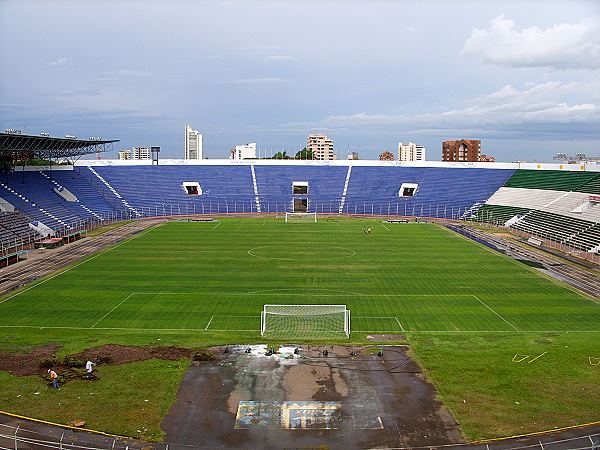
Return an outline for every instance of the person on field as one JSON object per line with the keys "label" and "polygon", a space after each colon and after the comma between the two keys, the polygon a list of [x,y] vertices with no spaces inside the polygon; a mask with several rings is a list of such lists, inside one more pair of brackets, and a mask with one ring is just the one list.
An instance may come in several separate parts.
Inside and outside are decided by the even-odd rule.
{"label": "person on field", "polygon": [[50,378],[52,382],[52,386],[54,389],[58,389],[59,387],[58,376],[56,372],[54,370],[48,369],[48,372],[50,376]]}
{"label": "person on field", "polygon": [[367,233],[370,234],[371,234],[371,227],[368,227],[367,229]]}
{"label": "person on field", "polygon": [[366,226],[365,228],[364,226],[363,231],[366,235],[367,231]]}
{"label": "person on field", "polygon": [[90,360],[89,359],[86,363],[86,378],[90,378],[92,377],[93,367],[97,364]]}

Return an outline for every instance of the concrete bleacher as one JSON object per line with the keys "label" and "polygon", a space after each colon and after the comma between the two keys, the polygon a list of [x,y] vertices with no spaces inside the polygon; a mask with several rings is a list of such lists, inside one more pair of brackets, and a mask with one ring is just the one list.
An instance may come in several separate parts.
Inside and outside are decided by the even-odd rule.
{"label": "concrete bleacher", "polygon": [[[208,213],[245,212],[255,211],[255,199],[251,171],[249,165],[199,166],[166,166],[157,166],[97,167],[93,169],[132,207],[138,209],[147,208],[149,212],[163,213],[166,206],[166,212],[181,213],[201,212]],[[182,186],[182,182],[199,182],[203,195],[187,195]],[[104,195],[117,196],[108,187],[97,184],[97,189],[105,189]],[[80,167],[79,171],[84,172],[90,168]]]}
{"label": "concrete bleacher", "polygon": [[74,194],[79,201],[79,206],[84,210],[80,213],[85,217],[89,215],[100,217],[104,214],[111,214],[115,209],[115,205],[111,205],[105,197],[99,193],[98,189],[92,185],[90,181],[82,176],[76,171],[56,171],[52,172],[42,172],[42,174],[48,176],[54,181],[60,185],[67,186],[68,190]]}
{"label": "concrete bleacher", "polygon": [[29,226],[29,218],[18,212],[0,212],[0,247],[5,248],[14,246],[19,243],[32,240],[35,236],[35,234]]}
{"label": "concrete bleacher", "polygon": [[487,204],[503,206],[509,206],[530,209],[542,209],[556,201],[561,197],[569,194],[563,191],[536,189],[518,188],[502,187],[487,200]]}
{"label": "concrete bleacher", "polygon": [[[379,214],[448,217],[458,218],[473,213],[515,172],[511,169],[421,167],[354,165],[318,165],[310,164],[228,164],[139,166],[135,165],[78,166],[71,170],[14,173],[0,176],[0,186],[8,190],[8,199],[19,210],[53,228],[62,227],[72,222],[94,218],[117,211],[130,210],[135,216],[148,215],[206,213],[257,212],[257,205],[264,212],[292,211],[293,198],[308,198],[309,211],[338,213]],[[414,196],[401,198],[398,194],[402,183],[417,183],[418,188]],[[305,195],[293,195],[291,183],[295,182],[308,182],[309,192]],[[202,195],[188,195],[182,184],[185,182],[199,182]],[[68,201],[53,190],[66,188],[78,200]]]}
{"label": "concrete bleacher", "polygon": [[[600,243],[600,206],[590,194],[600,194],[600,172],[541,171],[529,170],[519,170],[495,193],[490,197],[478,215],[477,219],[493,222],[501,221],[513,228],[571,246],[577,249],[587,251],[596,250]],[[522,217],[516,218],[517,213]]]}
{"label": "concrete bleacher", "polygon": [[[360,210],[366,203],[375,203],[381,206],[390,205],[399,205],[398,213],[404,215],[429,216],[444,216],[441,209],[468,211],[476,205],[482,204],[515,172],[511,170],[495,170],[467,168],[463,169],[451,169],[435,167],[358,167],[353,168],[347,192],[345,210],[351,212],[355,209]],[[418,187],[416,194],[410,197],[399,197],[398,193],[403,183],[417,183]],[[396,208],[392,206],[391,211],[395,212]]]}
{"label": "concrete bleacher", "polygon": [[[336,212],[339,208],[348,168],[339,166],[332,167],[320,166],[292,166],[286,165],[268,166],[256,165],[255,170],[257,189],[263,211],[291,211],[293,198],[305,198],[309,199],[308,210],[314,212]],[[292,188],[292,182],[309,182],[308,194],[293,195]]]}
{"label": "concrete bleacher", "polygon": [[518,215],[523,215],[530,211],[530,209],[510,206],[484,204],[477,212],[473,219],[475,220],[488,222],[502,225],[510,219]]}
{"label": "concrete bleacher", "polygon": [[517,170],[511,178],[506,182],[504,186],[508,187],[532,189],[546,189],[560,191],[574,191],[595,180],[600,176],[600,172],[587,172],[583,171],[579,172],[568,171],[546,170],[542,171],[534,170]]}
{"label": "concrete bleacher", "polygon": [[62,199],[54,190],[55,185],[50,181],[37,172],[27,172],[23,173],[0,174],[0,191],[5,199],[15,206],[15,208],[53,228],[64,227],[71,223],[82,220],[82,215],[67,206],[67,202]]}

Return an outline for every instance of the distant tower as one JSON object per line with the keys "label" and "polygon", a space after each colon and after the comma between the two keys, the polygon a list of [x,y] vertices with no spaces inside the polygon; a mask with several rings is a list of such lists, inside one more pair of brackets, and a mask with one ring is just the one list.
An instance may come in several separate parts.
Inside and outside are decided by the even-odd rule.
{"label": "distant tower", "polygon": [[313,158],[316,160],[335,160],[336,156],[334,152],[334,144],[333,140],[329,138],[324,134],[315,133],[309,135],[307,139],[307,153],[312,151]]}
{"label": "distant tower", "polygon": [[425,161],[426,159],[425,154],[426,150],[424,146],[409,142],[405,144],[401,142],[398,145],[398,161]]}
{"label": "distant tower", "polygon": [[197,130],[193,130],[190,125],[186,124],[185,126],[184,145],[184,159],[197,160],[203,159],[203,136]]}

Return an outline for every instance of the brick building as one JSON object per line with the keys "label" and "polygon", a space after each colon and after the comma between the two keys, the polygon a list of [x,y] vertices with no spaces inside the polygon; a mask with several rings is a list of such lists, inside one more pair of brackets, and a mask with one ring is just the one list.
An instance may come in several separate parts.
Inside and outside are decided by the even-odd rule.
{"label": "brick building", "polygon": [[479,140],[462,139],[460,140],[442,141],[442,160],[445,161],[471,162],[475,162],[479,161],[481,149],[481,141]]}
{"label": "brick building", "polygon": [[383,151],[379,156],[379,160],[386,161],[394,161],[394,155],[392,152],[385,150],[387,151]]}

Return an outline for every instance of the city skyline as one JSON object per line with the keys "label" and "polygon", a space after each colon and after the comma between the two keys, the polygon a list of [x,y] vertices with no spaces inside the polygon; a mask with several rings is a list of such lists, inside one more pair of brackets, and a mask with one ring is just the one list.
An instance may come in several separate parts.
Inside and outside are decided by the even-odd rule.
{"label": "city skyline", "polygon": [[[89,135],[121,139],[118,149],[154,145],[161,146],[161,158],[180,158],[184,144],[180,124],[191,123],[203,133],[205,158],[226,158],[230,148],[240,142],[257,142],[260,149],[301,149],[308,133],[323,132],[335,141],[337,158],[345,158],[348,148],[359,153],[362,159],[376,159],[381,151],[400,141],[419,142],[428,149],[428,160],[441,160],[442,140],[481,139],[483,153],[494,155],[497,161],[550,161],[556,152],[600,154],[600,6],[596,1],[571,1],[567,9],[561,1],[455,2],[428,1],[417,4],[383,1],[320,1],[318,15],[304,3],[272,1],[173,2],[109,1],[98,4],[66,1],[6,0],[0,2],[0,49],[12,62],[0,66],[0,125],[30,133]],[[328,28],[321,33],[302,33],[305,25]],[[249,30],[242,36],[227,31],[238,28]],[[70,23],[68,27],[52,27],[58,21]],[[81,17],[94,17],[92,21],[75,20]],[[202,26],[188,26],[202,19]]]}

